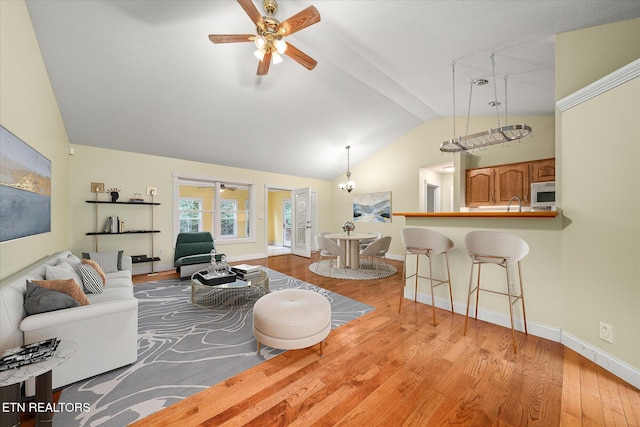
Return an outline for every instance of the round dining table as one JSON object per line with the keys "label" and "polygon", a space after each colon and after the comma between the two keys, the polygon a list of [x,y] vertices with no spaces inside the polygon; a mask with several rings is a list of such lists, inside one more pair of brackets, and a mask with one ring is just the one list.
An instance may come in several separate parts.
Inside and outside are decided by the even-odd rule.
{"label": "round dining table", "polygon": [[360,248],[359,250],[360,241],[366,239],[371,239],[373,236],[367,233],[331,233],[324,236],[325,237],[337,241],[339,246],[343,249],[345,256],[343,257],[338,257],[338,265],[343,264],[346,268],[359,269],[359,258]]}

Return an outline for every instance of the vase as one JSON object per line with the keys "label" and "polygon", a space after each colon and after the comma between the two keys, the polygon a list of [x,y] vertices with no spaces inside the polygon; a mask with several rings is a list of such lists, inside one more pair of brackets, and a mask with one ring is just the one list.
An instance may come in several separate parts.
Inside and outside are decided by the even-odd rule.
{"label": "vase", "polygon": [[347,236],[350,236],[350,230],[347,230]]}

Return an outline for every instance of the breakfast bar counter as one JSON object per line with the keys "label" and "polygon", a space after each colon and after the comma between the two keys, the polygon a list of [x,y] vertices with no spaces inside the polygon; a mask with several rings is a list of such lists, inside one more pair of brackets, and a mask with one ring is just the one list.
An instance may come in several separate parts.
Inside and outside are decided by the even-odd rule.
{"label": "breakfast bar counter", "polygon": [[406,218],[554,218],[558,215],[558,211],[539,211],[517,212],[510,212],[473,211],[469,212],[401,212],[393,213],[394,216],[403,216]]}

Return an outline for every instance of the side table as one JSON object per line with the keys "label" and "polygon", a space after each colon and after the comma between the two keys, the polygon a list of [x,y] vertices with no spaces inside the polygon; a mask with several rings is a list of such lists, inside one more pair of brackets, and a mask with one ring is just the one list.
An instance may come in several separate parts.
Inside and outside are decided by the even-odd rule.
{"label": "side table", "polygon": [[[61,340],[53,356],[43,361],[0,372],[0,401],[3,406],[0,409],[0,426],[16,426],[20,424],[20,413],[22,409],[20,384],[28,379],[36,377],[36,390],[35,401],[47,409],[52,408],[53,399],[52,382],[52,369],[68,360],[76,351],[77,345],[74,341],[66,340]],[[36,426],[52,425],[53,411],[36,411]]]}

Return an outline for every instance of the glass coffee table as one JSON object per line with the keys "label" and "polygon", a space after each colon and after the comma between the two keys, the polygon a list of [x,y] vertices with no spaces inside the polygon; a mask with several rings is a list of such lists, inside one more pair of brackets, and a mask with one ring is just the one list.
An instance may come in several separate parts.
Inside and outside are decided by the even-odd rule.
{"label": "glass coffee table", "polygon": [[251,307],[261,297],[269,292],[269,277],[266,271],[260,270],[257,278],[246,281],[238,279],[234,282],[215,285],[207,285],[198,280],[196,273],[191,276],[192,300],[194,304],[205,308],[217,310],[236,310]]}

